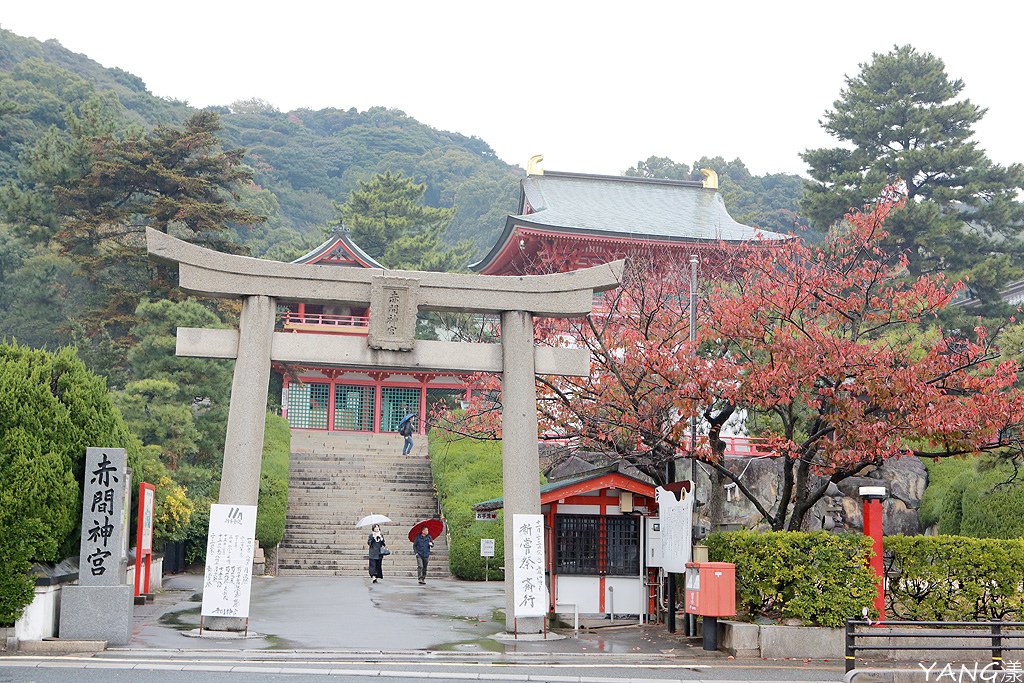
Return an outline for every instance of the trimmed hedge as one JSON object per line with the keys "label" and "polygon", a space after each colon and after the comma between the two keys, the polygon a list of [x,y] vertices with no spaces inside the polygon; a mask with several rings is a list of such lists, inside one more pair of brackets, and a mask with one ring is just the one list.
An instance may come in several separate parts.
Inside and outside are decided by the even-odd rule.
{"label": "trimmed hedge", "polygon": [[439,428],[433,428],[429,436],[429,448],[433,478],[441,508],[449,533],[449,565],[451,573],[460,579],[483,580],[485,564],[479,553],[481,538],[493,538],[495,542],[495,557],[489,560],[488,578],[492,580],[504,578],[498,567],[503,566],[503,515],[499,512],[498,521],[476,522],[472,506],[482,501],[500,497],[502,493],[502,465],[500,441],[481,441],[457,438]]}
{"label": "trimmed hedge", "polygon": [[737,609],[751,617],[796,618],[806,623],[830,627],[841,627],[847,617],[860,615],[864,607],[870,608],[876,591],[875,579],[866,564],[872,555],[870,539],[859,534],[839,535],[826,532],[769,532],[740,531],[713,533],[707,540],[710,560],[736,564]]}
{"label": "trimmed hedge", "polygon": [[901,619],[934,621],[1018,620],[1024,618],[1024,594],[1021,589],[1024,578],[1024,540],[979,539],[954,536],[890,536],[885,538],[886,571],[888,576],[887,609],[890,614]]}
{"label": "trimmed hedge", "polygon": [[[261,469],[260,489],[257,513],[256,538],[264,549],[275,547],[283,537],[287,505],[288,483],[288,465],[290,457],[290,431],[287,420],[269,412],[266,417],[265,433]],[[217,472],[203,468],[184,466],[178,471],[178,478],[187,488],[196,501],[195,510],[184,534],[186,563],[204,562],[208,534],[210,505],[216,502],[219,494],[219,477]]]}
{"label": "trimmed hedge", "polygon": [[975,461],[970,468],[953,480],[943,499],[943,504],[939,524],[940,531],[944,534],[981,538],[1014,539],[1024,537],[1024,489],[1020,477],[1009,463],[997,462],[985,459]]}
{"label": "trimmed hedge", "polygon": [[290,428],[287,420],[280,416],[267,413],[261,469],[261,482],[257,515],[256,538],[264,549],[272,548],[278,545],[283,537],[286,519],[290,453]]}

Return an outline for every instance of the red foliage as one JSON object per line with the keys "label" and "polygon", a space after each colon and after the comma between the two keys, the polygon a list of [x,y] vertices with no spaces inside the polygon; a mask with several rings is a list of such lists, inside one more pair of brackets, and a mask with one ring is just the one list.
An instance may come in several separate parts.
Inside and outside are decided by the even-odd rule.
{"label": "red foliage", "polygon": [[[657,254],[636,254],[622,288],[606,295],[604,307],[583,321],[545,321],[540,335],[555,344],[581,344],[593,352],[593,372],[589,378],[538,378],[541,431],[579,438],[581,446],[617,453],[661,482],[665,462],[688,449],[687,420],[691,414],[703,415],[701,430],[717,434],[717,415],[744,415],[783,460],[780,500],[760,500],[724,463],[712,439],[702,439],[697,454],[749,498],[774,528],[799,528],[807,512],[830,484],[886,459],[913,452],[927,457],[974,453],[1006,447],[1024,414],[1015,363],[999,362],[985,329],[977,328],[971,337],[944,335],[933,320],[936,312],[948,305],[959,287],[938,276],[909,279],[904,258],[881,249],[885,217],[901,203],[896,199],[847,216],[846,227],[817,246],[793,239],[783,243],[749,243],[738,253],[731,276],[704,283],[698,312],[696,346],[689,341],[689,268],[658,260]],[[497,434],[497,412],[476,406],[474,428]]]}

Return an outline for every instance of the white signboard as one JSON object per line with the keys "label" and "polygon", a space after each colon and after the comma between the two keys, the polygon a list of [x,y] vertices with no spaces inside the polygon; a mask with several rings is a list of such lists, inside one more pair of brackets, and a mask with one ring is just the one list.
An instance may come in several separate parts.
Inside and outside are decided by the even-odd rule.
{"label": "white signboard", "polygon": [[211,507],[201,614],[205,616],[232,617],[248,617],[252,571],[257,506],[213,504]]}
{"label": "white signboard", "polygon": [[495,539],[480,539],[480,556],[483,557],[493,558],[495,554]]}
{"label": "white signboard", "polygon": [[693,501],[693,496],[684,491],[681,494],[681,500],[676,500],[675,494],[658,486],[656,490],[656,499],[659,507],[660,527],[662,547],[662,566],[666,572],[683,573],[687,562],[691,560]]}
{"label": "white signboard", "polygon": [[513,514],[514,617],[545,616],[547,609],[545,574],[544,524],[542,514]]}
{"label": "white signboard", "polygon": [[496,521],[498,517],[498,512],[482,511],[477,511],[475,514],[475,521]]}
{"label": "white signboard", "polygon": [[154,490],[146,487],[144,491],[141,551],[152,552],[152,544],[154,513]]}

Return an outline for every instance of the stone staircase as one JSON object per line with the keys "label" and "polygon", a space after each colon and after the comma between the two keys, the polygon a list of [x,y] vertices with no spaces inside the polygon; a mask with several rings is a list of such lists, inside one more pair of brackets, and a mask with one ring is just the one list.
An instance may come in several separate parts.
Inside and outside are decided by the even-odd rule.
{"label": "stone staircase", "polygon": [[[392,554],[383,559],[383,577],[416,577],[416,561],[407,534],[412,525],[421,520],[438,516],[425,437],[416,435],[414,449],[409,456],[400,455],[404,439],[399,435],[293,430],[291,434],[291,452],[288,507],[284,537],[278,549],[278,566],[280,575],[312,575],[367,576],[366,541],[370,529],[355,529],[355,523],[364,516],[375,513],[388,515],[394,523],[381,526]],[[443,536],[436,539],[428,567],[428,577],[449,577],[447,542]]]}

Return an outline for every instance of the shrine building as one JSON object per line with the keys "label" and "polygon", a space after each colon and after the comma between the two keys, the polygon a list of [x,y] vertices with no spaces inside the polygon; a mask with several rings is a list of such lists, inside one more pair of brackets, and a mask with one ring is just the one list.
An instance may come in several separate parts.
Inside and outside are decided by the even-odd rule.
{"label": "shrine building", "polygon": [[535,167],[522,181],[518,213],[507,217],[503,231],[490,251],[470,268],[486,275],[515,275],[560,272],[596,265],[643,253],[677,263],[688,263],[691,255],[698,256],[704,273],[726,268],[731,251],[743,243],[759,240],[768,244],[785,240],[788,236],[744,225],[731,218],[718,191],[717,174],[705,169],[705,181],[684,181],[543,171]]}
{"label": "shrine building", "polygon": [[[545,520],[544,542],[550,611],[565,613],[570,605],[579,615],[612,614],[651,615],[656,614],[658,569],[660,565],[660,535],[650,530],[657,528],[655,488],[651,483],[611,465],[551,480],[540,487],[542,513]],[[474,504],[476,512],[491,512],[503,509],[504,499],[498,498]],[[644,552],[645,547],[658,550],[656,555]]]}
{"label": "shrine building", "polygon": [[[274,369],[283,375],[282,413],[293,429],[382,433],[397,432],[399,423],[406,414],[417,413],[421,418],[428,413],[428,406],[440,401],[455,402],[469,399],[468,377],[427,372],[408,373],[382,370],[350,370],[340,367],[295,366],[274,364]],[[367,336],[369,329],[369,312],[367,308],[298,303],[288,305],[278,312],[277,329],[283,332]],[[293,263],[345,268],[385,269],[355,244],[346,232],[338,232],[308,253],[296,259]],[[420,433],[424,433],[424,419],[418,419],[415,424]]]}
{"label": "shrine building", "polygon": [[[731,217],[717,188],[717,174],[705,169],[705,181],[684,181],[543,171],[534,160],[522,182],[517,214],[509,215],[499,238],[483,258],[469,268],[483,275],[516,275],[564,272],[646,253],[681,265],[697,254],[704,274],[727,268],[731,251],[746,242],[777,243],[788,236],[743,225]],[[384,433],[397,431],[399,421],[410,412],[428,416],[431,405],[440,400],[453,404],[470,398],[469,376],[373,371],[290,365],[273,368],[283,374],[282,411],[294,429]],[[368,309],[299,303],[279,312],[278,331],[365,336],[369,328]],[[351,240],[345,232],[339,232],[293,263],[346,268],[385,269]],[[416,427],[423,433],[425,420],[419,419]]]}

